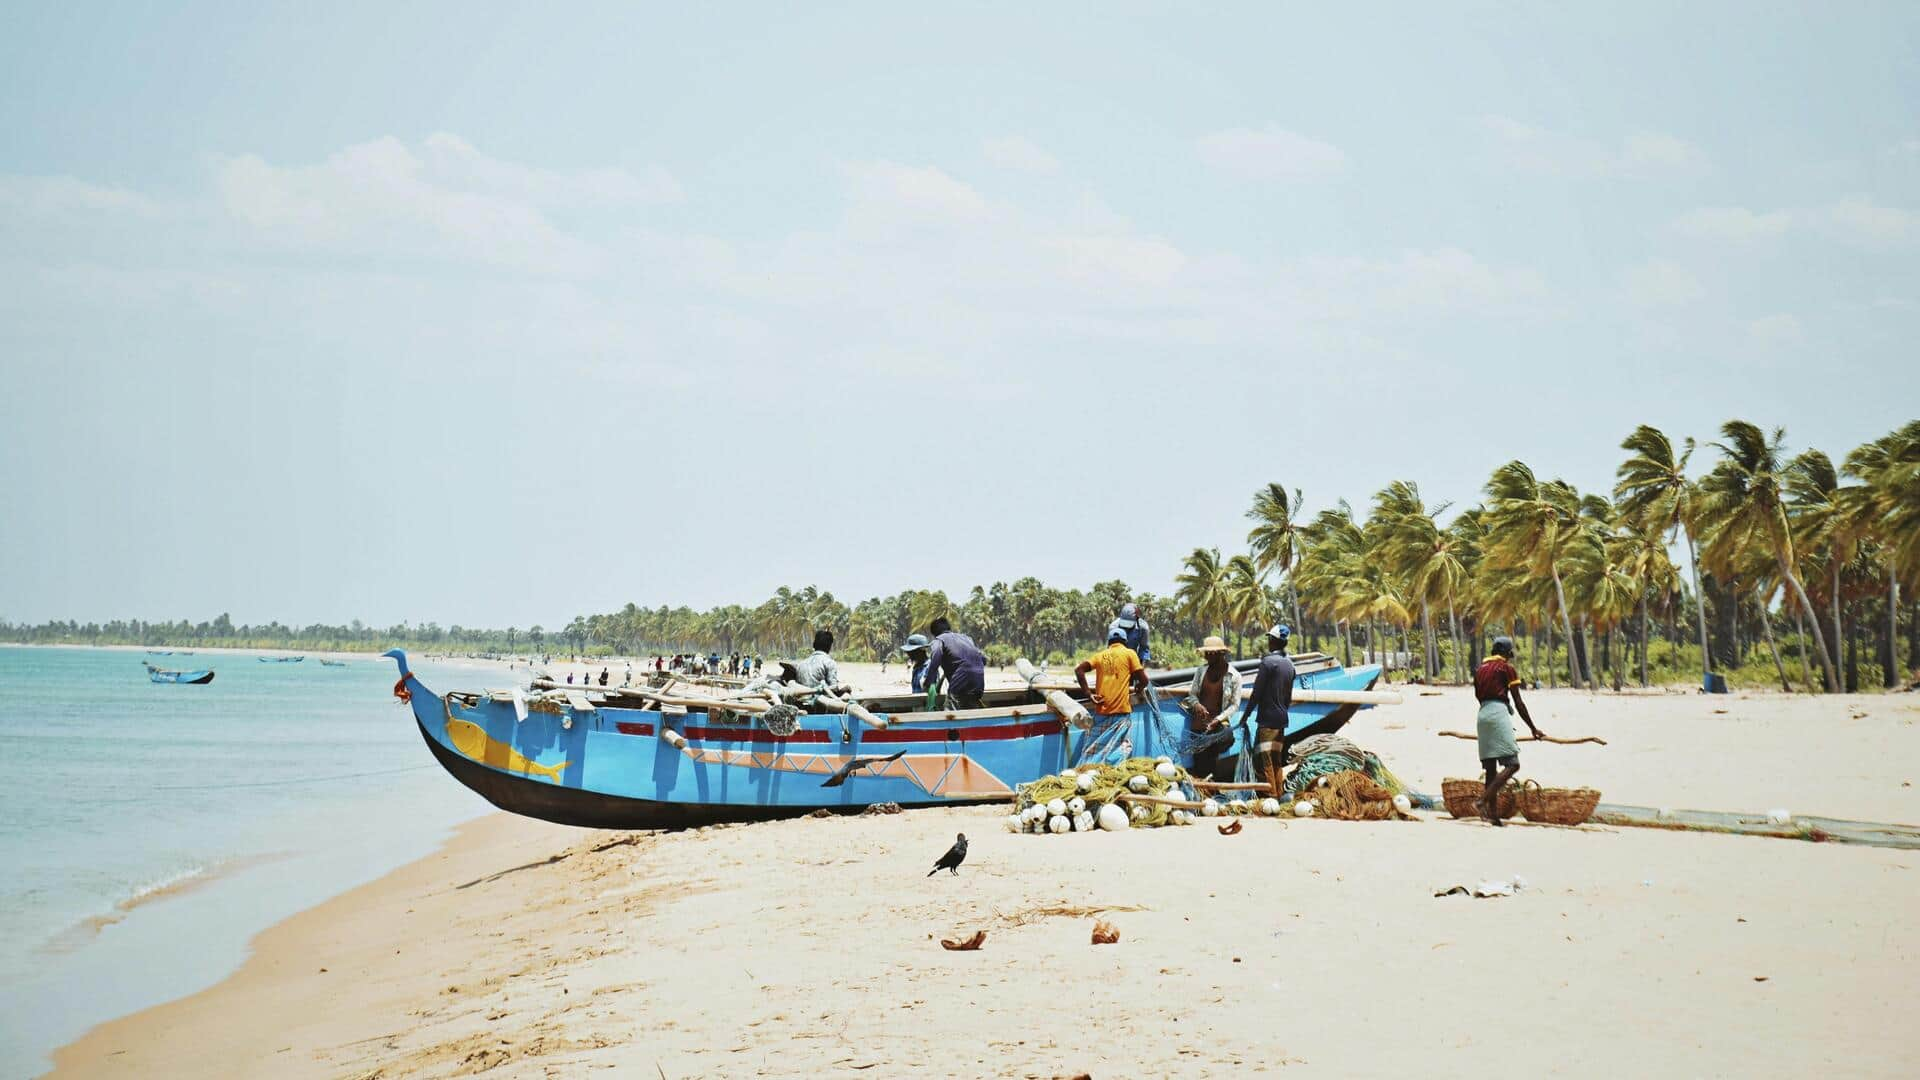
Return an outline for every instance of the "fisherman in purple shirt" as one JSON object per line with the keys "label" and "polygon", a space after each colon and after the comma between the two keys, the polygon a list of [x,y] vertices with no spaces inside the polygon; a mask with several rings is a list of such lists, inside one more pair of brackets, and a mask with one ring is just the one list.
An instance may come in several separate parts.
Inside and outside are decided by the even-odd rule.
{"label": "fisherman in purple shirt", "polygon": [[985,656],[969,636],[953,631],[947,617],[934,619],[928,629],[932,638],[926,665],[926,678],[929,683],[937,682],[944,674],[947,682],[948,707],[956,709],[980,708],[984,685]]}

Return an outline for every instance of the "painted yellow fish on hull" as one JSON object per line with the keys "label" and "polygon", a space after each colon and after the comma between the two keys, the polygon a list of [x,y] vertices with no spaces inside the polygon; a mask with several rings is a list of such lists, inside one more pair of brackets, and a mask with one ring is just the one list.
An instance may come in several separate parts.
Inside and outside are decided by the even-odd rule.
{"label": "painted yellow fish on hull", "polygon": [[526,758],[506,744],[492,738],[478,725],[467,721],[456,719],[449,715],[446,722],[446,733],[450,742],[465,756],[493,767],[517,773],[542,775],[556,783],[560,783],[562,771],[570,764],[564,761],[555,765],[542,765]]}

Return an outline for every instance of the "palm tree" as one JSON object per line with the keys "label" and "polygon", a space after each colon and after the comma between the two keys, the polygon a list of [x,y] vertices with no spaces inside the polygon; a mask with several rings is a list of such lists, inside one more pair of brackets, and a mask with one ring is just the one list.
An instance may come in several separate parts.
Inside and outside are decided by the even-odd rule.
{"label": "palm tree", "polygon": [[1559,562],[1567,547],[1581,532],[1578,493],[1563,480],[1539,481],[1529,467],[1516,459],[1496,469],[1485,488],[1488,498],[1489,558],[1499,564],[1519,568],[1550,578],[1569,649],[1570,668],[1574,685],[1592,685],[1591,674],[1584,671],[1573,646],[1574,636]]}
{"label": "palm tree", "polygon": [[1205,549],[1195,548],[1184,561],[1182,572],[1175,578],[1176,590],[1174,597],[1178,612],[1208,628],[1223,627],[1232,608],[1227,569],[1218,548]]}
{"label": "palm tree", "polygon": [[1300,552],[1302,538],[1293,517],[1301,509],[1302,495],[1298,488],[1290,496],[1283,484],[1270,483],[1255,493],[1252,507],[1245,516],[1256,523],[1247,538],[1257,568],[1263,573],[1276,570],[1285,575],[1295,623],[1302,623],[1298,598],[1291,575],[1293,565]]}
{"label": "palm tree", "polygon": [[1920,582],[1920,421],[1913,421],[1886,436],[1857,448],[1846,458],[1846,471],[1864,482],[1859,498],[1857,516],[1864,529],[1879,535],[1885,548],[1888,580],[1888,666],[1884,681],[1887,687],[1897,686],[1897,618],[1901,581]]}
{"label": "palm tree", "polygon": [[1793,540],[1783,497],[1784,429],[1776,428],[1770,441],[1757,426],[1736,419],[1721,426],[1725,442],[1715,442],[1723,458],[1698,484],[1698,512],[1710,561],[1733,562],[1743,548],[1770,551],[1781,576],[1811,624],[1829,693],[1839,691],[1837,667],[1829,654],[1817,616],[1795,569]]}
{"label": "palm tree", "polygon": [[1229,620],[1235,628],[1236,642],[1236,653],[1244,654],[1244,630],[1250,626],[1258,630],[1271,611],[1269,593],[1253,557],[1243,554],[1232,557],[1227,563],[1225,589]]}
{"label": "palm tree", "polygon": [[1640,425],[1620,445],[1632,455],[1618,466],[1614,497],[1621,513],[1670,537],[1677,530],[1685,535],[1696,602],[1704,679],[1711,671],[1704,593],[1701,588],[1693,516],[1695,488],[1685,471],[1696,444],[1688,437],[1684,451],[1676,457],[1673,445],[1666,435],[1650,425]]}
{"label": "palm tree", "polygon": [[1368,525],[1377,543],[1378,553],[1403,581],[1408,595],[1419,599],[1427,645],[1429,678],[1437,673],[1437,646],[1434,642],[1429,610],[1432,603],[1444,602],[1448,610],[1450,642],[1457,667],[1461,653],[1456,598],[1469,576],[1461,555],[1462,545],[1457,535],[1439,528],[1435,518],[1447,508],[1445,503],[1429,511],[1425,507],[1416,484],[1397,480],[1375,496],[1375,511]]}

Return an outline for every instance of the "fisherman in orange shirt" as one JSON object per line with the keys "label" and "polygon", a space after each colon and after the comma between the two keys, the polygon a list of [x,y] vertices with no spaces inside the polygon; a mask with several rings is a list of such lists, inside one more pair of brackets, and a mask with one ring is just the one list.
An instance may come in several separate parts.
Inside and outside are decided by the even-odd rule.
{"label": "fisherman in orange shirt", "polygon": [[[1131,689],[1137,687],[1144,690],[1147,685],[1144,666],[1140,658],[1126,643],[1126,629],[1115,626],[1108,632],[1108,646],[1082,661],[1075,669],[1075,678],[1082,693],[1086,695],[1097,718],[1127,717],[1132,711]],[[1096,674],[1095,686],[1089,688],[1085,675],[1090,671]]]}

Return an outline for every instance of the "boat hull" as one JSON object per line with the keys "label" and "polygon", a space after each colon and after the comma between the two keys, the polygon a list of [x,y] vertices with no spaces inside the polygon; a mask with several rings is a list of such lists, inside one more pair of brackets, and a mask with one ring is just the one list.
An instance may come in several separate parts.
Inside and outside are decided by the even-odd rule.
{"label": "boat hull", "polygon": [[188,672],[176,671],[162,671],[154,670],[149,672],[153,683],[189,685],[204,685],[213,681],[214,672],[210,670]]}
{"label": "boat hull", "polygon": [[[459,782],[503,810],[569,826],[629,829],[677,828],[798,816],[822,809],[852,813],[882,802],[908,807],[1005,802],[1020,784],[1091,761],[1163,754],[1185,762],[1178,744],[1186,723],[1166,694],[1158,718],[1145,706],[1129,717],[1097,724],[1091,733],[1071,729],[1038,702],[917,721],[910,712],[891,717],[886,728],[871,728],[846,715],[808,715],[790,736],[776,736],[751,719],[674,714],[607,703],[588,709],[553,704],[529,710],[505,694],[435,693],[410,674],[402,674],[416,726],[437,762]],[[1306,705],[1297,709],[1288,730],[1292,739],[1339,728],[1354,714],[1357,706]],[[1357,689],[1369,688],[1379,672],[1362,670],[1338,679]],[[1330,686],[1324,673],[1315,685]]]}

